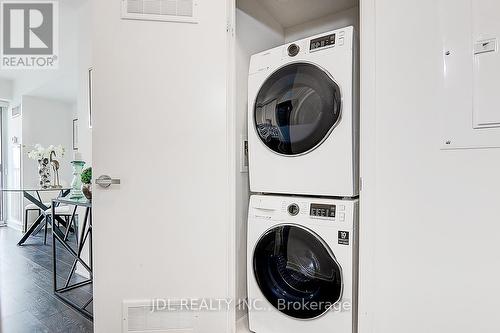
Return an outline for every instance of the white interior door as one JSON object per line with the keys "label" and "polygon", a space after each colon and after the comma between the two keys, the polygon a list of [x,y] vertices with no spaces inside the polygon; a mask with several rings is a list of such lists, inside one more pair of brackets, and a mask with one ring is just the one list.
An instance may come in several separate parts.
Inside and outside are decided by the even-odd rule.
{"label": "white interior door", "polygon": [[[121,179],[121,184],[104,189],[94,184],[94,307],[96,332],[121,332],[122,323],[122,302],[129,300],[148,300],[152,298],[220,298],[229,296],[230,275],[228,243],[229,235],[230,168],[228,146],[228,117],[226,104],[227,59],[226,0],[199,1],[197,8],[198,24],[151,21],[125,20],[120,18],[120,1],[93,0],[93,49],[94,55],[93,92],[93,152],[94,178],[104,174]],[[197,313],[193,332],[226,332],[227,312]]]}

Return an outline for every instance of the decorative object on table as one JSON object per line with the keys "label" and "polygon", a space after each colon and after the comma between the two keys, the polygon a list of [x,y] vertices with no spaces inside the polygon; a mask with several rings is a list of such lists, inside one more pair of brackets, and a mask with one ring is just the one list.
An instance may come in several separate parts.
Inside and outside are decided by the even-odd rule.
{"label": "decorative object on table", "polygon": [[52,187],[55,188],[61,188],[62,186],[60,184],[58,171],[60,167],[60,163],[55,159],[56,155],[55,151],[52,151],[50,155],[50,163],[53,169],[54,173],[54,178]]}
{"label": "decorative object on table", "polygon": [[73,136],[72,134],[73,142],[73,150],[78,150],[78,119],[73,119]]}
{"label": "decorative object on table", "polygon": [[71,162],[73,169],[73,178],[71,184],[71,188],[69,196],[72,199],[79,199],[83,198],[84,195],[81,188],[82,188],[82,183],[81,176],[83,168],[85,164],[85,162],[76,160]]}
{"label": "decorative object on table", "polygon": [[39,184],[42,189],[50,188],[51,178],[49,164],[49,159],[47,158],[43,158],[39,160],[38,159],[39,166],[38,164]]}
{"label": "decorative object on table", "polygon": [[86,198],[90,200],[92,199],[92,167],[89,167],[84,170],[83,171],[81,176],[82,186],[82,191]]}
{"label": "decorative object on table", "polygon": [[[51,187],[51,179],[50,166],[55,166],[51,162],[53,161],[52,156],[57,156],[64,157],[65,150],[61,145],[57,146],[51,145],[49,147],[45,148],[39,144],[36,144],[33,149],[28,152],[28,157],[33,160],[38,161],[39,184],[42,189],[46,189]],[[57,167],[57,170],[55,169],[57,180],[57,184],[59,183]],[[58,166],[60,164],[56,161]]]}

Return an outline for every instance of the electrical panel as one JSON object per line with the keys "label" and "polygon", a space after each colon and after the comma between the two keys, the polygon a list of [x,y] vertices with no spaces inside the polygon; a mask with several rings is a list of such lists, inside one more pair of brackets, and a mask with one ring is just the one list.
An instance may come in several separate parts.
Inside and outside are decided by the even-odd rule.
{"label": "electrical panel", "polygon": [[500,22],[498,14],[500,10],[500,0],[439,0],[440,32],[443,42],[443,84],[444,88],[443,103],[440,107],[441,113],[441,149],[500,148],[500,103],[498,90],[500,86],[500,54],[499,50],[500,34]]}

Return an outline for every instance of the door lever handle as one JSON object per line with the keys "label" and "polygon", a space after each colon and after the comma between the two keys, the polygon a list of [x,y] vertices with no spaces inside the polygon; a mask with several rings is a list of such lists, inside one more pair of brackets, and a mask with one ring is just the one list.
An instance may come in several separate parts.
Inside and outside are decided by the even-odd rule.
{"label": "door lever handle", "polygon": [[114,185],[120,184],[121,183],[120,179],[114,179],[107,175],[102,175],[96,179],[95,182],[98,185],[104,188],[108,188],[109,187],[113,184]]}

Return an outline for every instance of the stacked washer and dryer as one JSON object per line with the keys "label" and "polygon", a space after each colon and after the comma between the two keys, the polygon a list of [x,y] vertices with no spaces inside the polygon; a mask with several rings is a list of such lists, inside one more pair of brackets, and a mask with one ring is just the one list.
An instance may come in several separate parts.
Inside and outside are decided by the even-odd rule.
{"label": "stacked washer and dryer", "polygon": [[249,207],[247,262],[250,331],[258,333],[287,333],[318,332],[355,333],[357,329],[358,215],[358,170],[359,124],[357,59],[353,27],[347,27],[287,44],[252,56],[249,74],[249,113],[248,118],[250,191],[258,194],[251,196]]}

